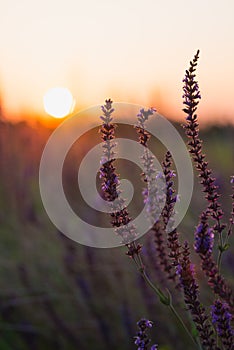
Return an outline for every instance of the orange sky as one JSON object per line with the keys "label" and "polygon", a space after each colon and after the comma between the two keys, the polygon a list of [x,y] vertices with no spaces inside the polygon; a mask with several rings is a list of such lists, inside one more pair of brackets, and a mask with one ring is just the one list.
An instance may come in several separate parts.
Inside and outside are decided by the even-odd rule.
{"label": "orange sky", "polygon": [[0,91],[5,114],[14,117],[22,115],[23,111],[30,111],[43,114],[43,95],[50,88],[58,85],[68,87],[76,98],[76,109],[102,103],[109,96],[115,101],[122,101],[154,106],[166,116],[182,117],[182,79],[190,59],[199,47],[201,54],[198,75],[202,98],[199,111],[201,118],[218,122],[234,121],[234,23],[233,19],[234,1],[209,1],[170,0],[166,2],[154,0],[85,0],[46,0],[36,1],[22,0],[18,2],[11,0],[1,4],[0,19],[0,45],[1,49],[0,68]]}

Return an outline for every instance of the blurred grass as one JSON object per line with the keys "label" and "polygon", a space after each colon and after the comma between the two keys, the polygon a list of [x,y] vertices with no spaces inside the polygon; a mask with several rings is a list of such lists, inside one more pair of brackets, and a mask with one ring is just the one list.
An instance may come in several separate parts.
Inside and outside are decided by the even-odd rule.
{"label": "blurred grass", "polygon": [[[17,349],[23,350],[32,349],[72,349],[108,349],[125,350],[134,348],[133,340],[136,330],[136,322],[143,316],[153,321],[155,325],[151,333],[151,338],[160,345],[160,350],[180,349],[191,346],[190,342],[176,324],[166,308],[161,305],[137,273],[132,262],[125,254],[125,248],[107,249],[98,249],[82,246],[70,240],[57,231],[46,215],[40,199],[38,183],[38,172],[41,153],[51,131],[40,125],[32,127],[23,122],[16,125],[0,122],[0,232],[1,238],[0,253],[0,350]],[[213,127],[202,132],[204,147],[222,193],[222,202],[226,213],[230,213],[231,203],[229,196],[231,187],[229,181],[230,177],[234,171],[234,132],[233,127],[228,126],[223,128]],[[80,157],[95,141],[94,134],[90,134],[82,145],[75,146],[65,177],[65,187],[73,204],[77,201],[77,208],[82,210],[78,192],[74,190],[77,170],[74,166],[74,157]],[[183,233],[183,238],[189,239],[192,245],[193,232],[198,216],[205,205],[197,180],[191,206],[180,228]],[[141,239],[144,244],[143,255],[153,279],[162,280],[164,276],[160,273],[156,258],[148,236]],[[223,260],[223,272],[233,285],[234,250],[232,245]],[[163,156],[163,147],[153,140],[151,146],[160,160]],[[208,306],[211,301],[209,290],[206,286],[202,293],[202,302]],[[131,172],[131,168],[127,169],[125,163],[118,163],[127,177]],[[204,278],[198,268],[198,276],[201,286],[205,286]],[[130,207],[130,212],[136,214],[139,208],[132,203]],[[141,194],[140,182],[135,184],[136,196]],[[182,300],[176,295],[176,304],[183,309]],[[136,139],[134,133],[128,130],[127,137]],[[86,213],[86,207],[82,207],[86,215],[94,215]],[[182,136],[184,131],[177,126]]]}

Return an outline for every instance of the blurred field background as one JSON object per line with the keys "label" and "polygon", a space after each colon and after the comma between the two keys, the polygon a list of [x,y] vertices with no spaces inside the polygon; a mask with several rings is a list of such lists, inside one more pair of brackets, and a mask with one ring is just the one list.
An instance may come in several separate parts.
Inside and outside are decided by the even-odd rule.
{"label": "blurred field background", "polygon": [[[39,194],[38,173],[40,158],[45,144],[52,130],[39,123],[32,126],[25,122],[13,123],[1,120],[0,127],[0,226],[1,243],[0,248],[0,350],[7,350],[91,349],[100,350],[111,349],[116,350],[135,349],[133,337],[136,333],[136,322],[143,316],[153,321],[155,325],[151,333],[152,340],[160,345],[159,350],[166,350],[191,348],[190,342],[175,322],[166,307],[162,306],[138,274],[133,263],[125,254],[126,248],[100,249],[82,246],[68,239],[53,226],[44,210]],[[222,194],[221,200],[228,219],[231,208],[231,192],[230,177],[234,171],[234,126],[217,127],[211,126],[201,131],[205,151],[212,167]],[[78,159],[94,141],[93,135],[100,137],[94,129],[93,134],[87,135],[84,144],[79,144],[72,155],[64,177],[64,184],[71,201],[84,216],[92,218],[92,215],[80,200],[76,188],[74,157]],[[188,239],[193,245],[193,233],[198,217],[205,205],[200,185],[196,181],[192,202],[188,212],[180,227],[183,239]],[[159,268],[151,237],[148,233],[142,240],[145,263],[152,278],[173,291],[175,287],[167,284]],[[234,258],[233,237],[232,245],[224,255],[222,271],[233,287]],[[203,304],[209,307],[212,300],[197,261],[197,274],[202,290],[201,297]],[[159,159],[163,158],[163,149],[152,141],[151,146]],[[184,307],[181,298],[175,294],[175,306],[183,311]],[[120,162],[120,173],[129,174],[128,165]],[[142,183],[140,181],[135,189],[140,196]],[[183,137],[183,128],[178,124],[176,126]],[[128,137],[135,137],[133,132],[128,131]],[[130,204],[130,210],[134,212],[134,205]]]}
{"label": "blurred field background", "polygon": [[[50,221],[43,207],[39,194],[38,173],[42,151],[53,129],[59,122],[45,112],[43,97],[50,88],[61,86],[69,89],[74,97],[76,111],[96,105],[110,96],[115,101],[153,106],[161,113],[181,122],[184,118],[181,111],[182,80],[190,60],[197,49],[201,49],[198,71],[198,79],[201,89],[202,99],[199,107],[200,121],[207,128],[202,130],[205,151],[212,167],[222,194],[221,201],[228,220],[231,207],[231,194],[230,176],[234,174],[234,103],[233,85],[234,39],[234,1],[189,1],[126,0],[122,1],[96,0],[43,0],[37,1],[26,0],[22,1],[1,1],[0,22],[0,235],[0,350],[107,350],[128,350],[135,348],[133,337],[136,333],[136,322],[143,316],[155,322],[150,337],[160,345],[159,350],[193,350],[190,342],[175,322],[166,307],[162,306],[139,276],[132,261],[125,254],[126,248],[96,249],[80,245],[70,240],[60,233]],[[80,160],[95,143],[99,142],[100,136],[95,129],[86,134],[80,143],[76,143],[67,157],[63,180],[65,191],[71,205],[78,214],[97,225],[108,225],[109,217],[97,215],[82,201],[77,186],[77,170]],[[150,233],[142,238],[144,262],[151,277],[172,291],[176,309],[182,311],[185,322],[189,322],[180,295],[174,295],[175,286],[168,284],[160,270]],[[205,205],[200,186],[196,180],[192,202],[187,214],[180,226],[183,239],[188,239],[192,248],[194,228]],[[129,162],[117,161],[118,173],[130,180],[129,174],[136,172],[140,180],[134,182],[135,195],[129,209],[133,217],[138,214],[142,185],[139,169]],[[224,254],[222,272],[234,287],[234,241],[232,237],[230,249]],[[197,257],[193,256],[201,289],[201,300],[208,308],[212,301],[209,288],[199,268]],[[149,145],[159,160],[163,159],[165,149],[155,139]],[[136,140],[135,132],[126,128],[121,134]],[[175,124],[183,138],[184,132],[179,124]],[[119,127],[116,131],[118,137],[121,131]]]}

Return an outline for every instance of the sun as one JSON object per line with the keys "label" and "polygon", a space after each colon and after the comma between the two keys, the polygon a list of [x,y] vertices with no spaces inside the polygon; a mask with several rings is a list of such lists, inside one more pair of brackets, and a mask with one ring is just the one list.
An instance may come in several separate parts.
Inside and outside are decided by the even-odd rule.
{"label": "sun", "polygon": [[74,99],[71,93],[68,88],[62,87],[56,87],[49,89],[45,94],[43,98],[44,110],[45,108],[46,113],[56,118],[63,118],[68,115],[73,111],[75,103]]}

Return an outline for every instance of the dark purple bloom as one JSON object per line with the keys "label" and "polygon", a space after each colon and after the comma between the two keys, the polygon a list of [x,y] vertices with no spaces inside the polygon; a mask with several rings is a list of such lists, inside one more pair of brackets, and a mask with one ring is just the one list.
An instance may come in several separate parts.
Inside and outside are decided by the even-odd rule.
{"label": "dark purple bloom", "polygon": [[212,251],[212,250],[214,242],[214,236],[212,228],[208,228],[205,235],[203,237],[200,233],[199,235],[199,230],[201,230],[204,228],[202,227],[198,227],[196,232],[195,241],[195,251],[199,253],[201,252],[204,254],[213,252]]}
{"label": "dark purple bloom", "polygon": [[[149,349],[151,339],[149,339],[147,332],[148,329],[152,328],[153,324],[152,321],[150,321],[146,319],[142,319],[138,322],[137,323],[139,330],[136,337],[135,338],[135,343],[137,346],[137,350],[145,349],[145,350]],[[158,348],[159,347],[155,344],[150,347],[150,350],[157,350]]]}
{"label": "dark purple bloom", "polygon": [[213,229],[209,227],[208,222],[208,212],[206,211],[202,213],[200,222],[196,229],[195,234],[195,239],[194,248],[197,253],[205,255],[208,254],[210,255],[212,253],[214,242],[214,238]]}
{"label": "dark purple bloom", "polygon": [[229,311],[229,307],[227,303],[223,302],[220,300],[216,300],[212,308],[211,315],[212,313],[212,321],[221,340],[226,349],[230,350],[234,349],[234,334],[233,330],[231,326],[231,321],[232,317]]}
{"label": "dark purple bloom", "polygon": [[212,254],[213,245],[214,241],[214,237],[212,228],[210,228],[208,224],[209,210],[205,210],[201,215],[200,222],[196,229],[195,234],[195,238],[194,249],[199,255],[201,259],[202,263],[202,269],[208,278],[208,282],[215,294],[219,295],[219,297],[223,299],[232,307],[234,306],[234,302],[231,289],[226,283],[224,279],[219,272],[218,266],[214,260]]}
{"label": "dark purple bloom", "polygon": [[158,345],[157,344],[153,344],[155,345],[151,346],[150,350],[158,350]]}

